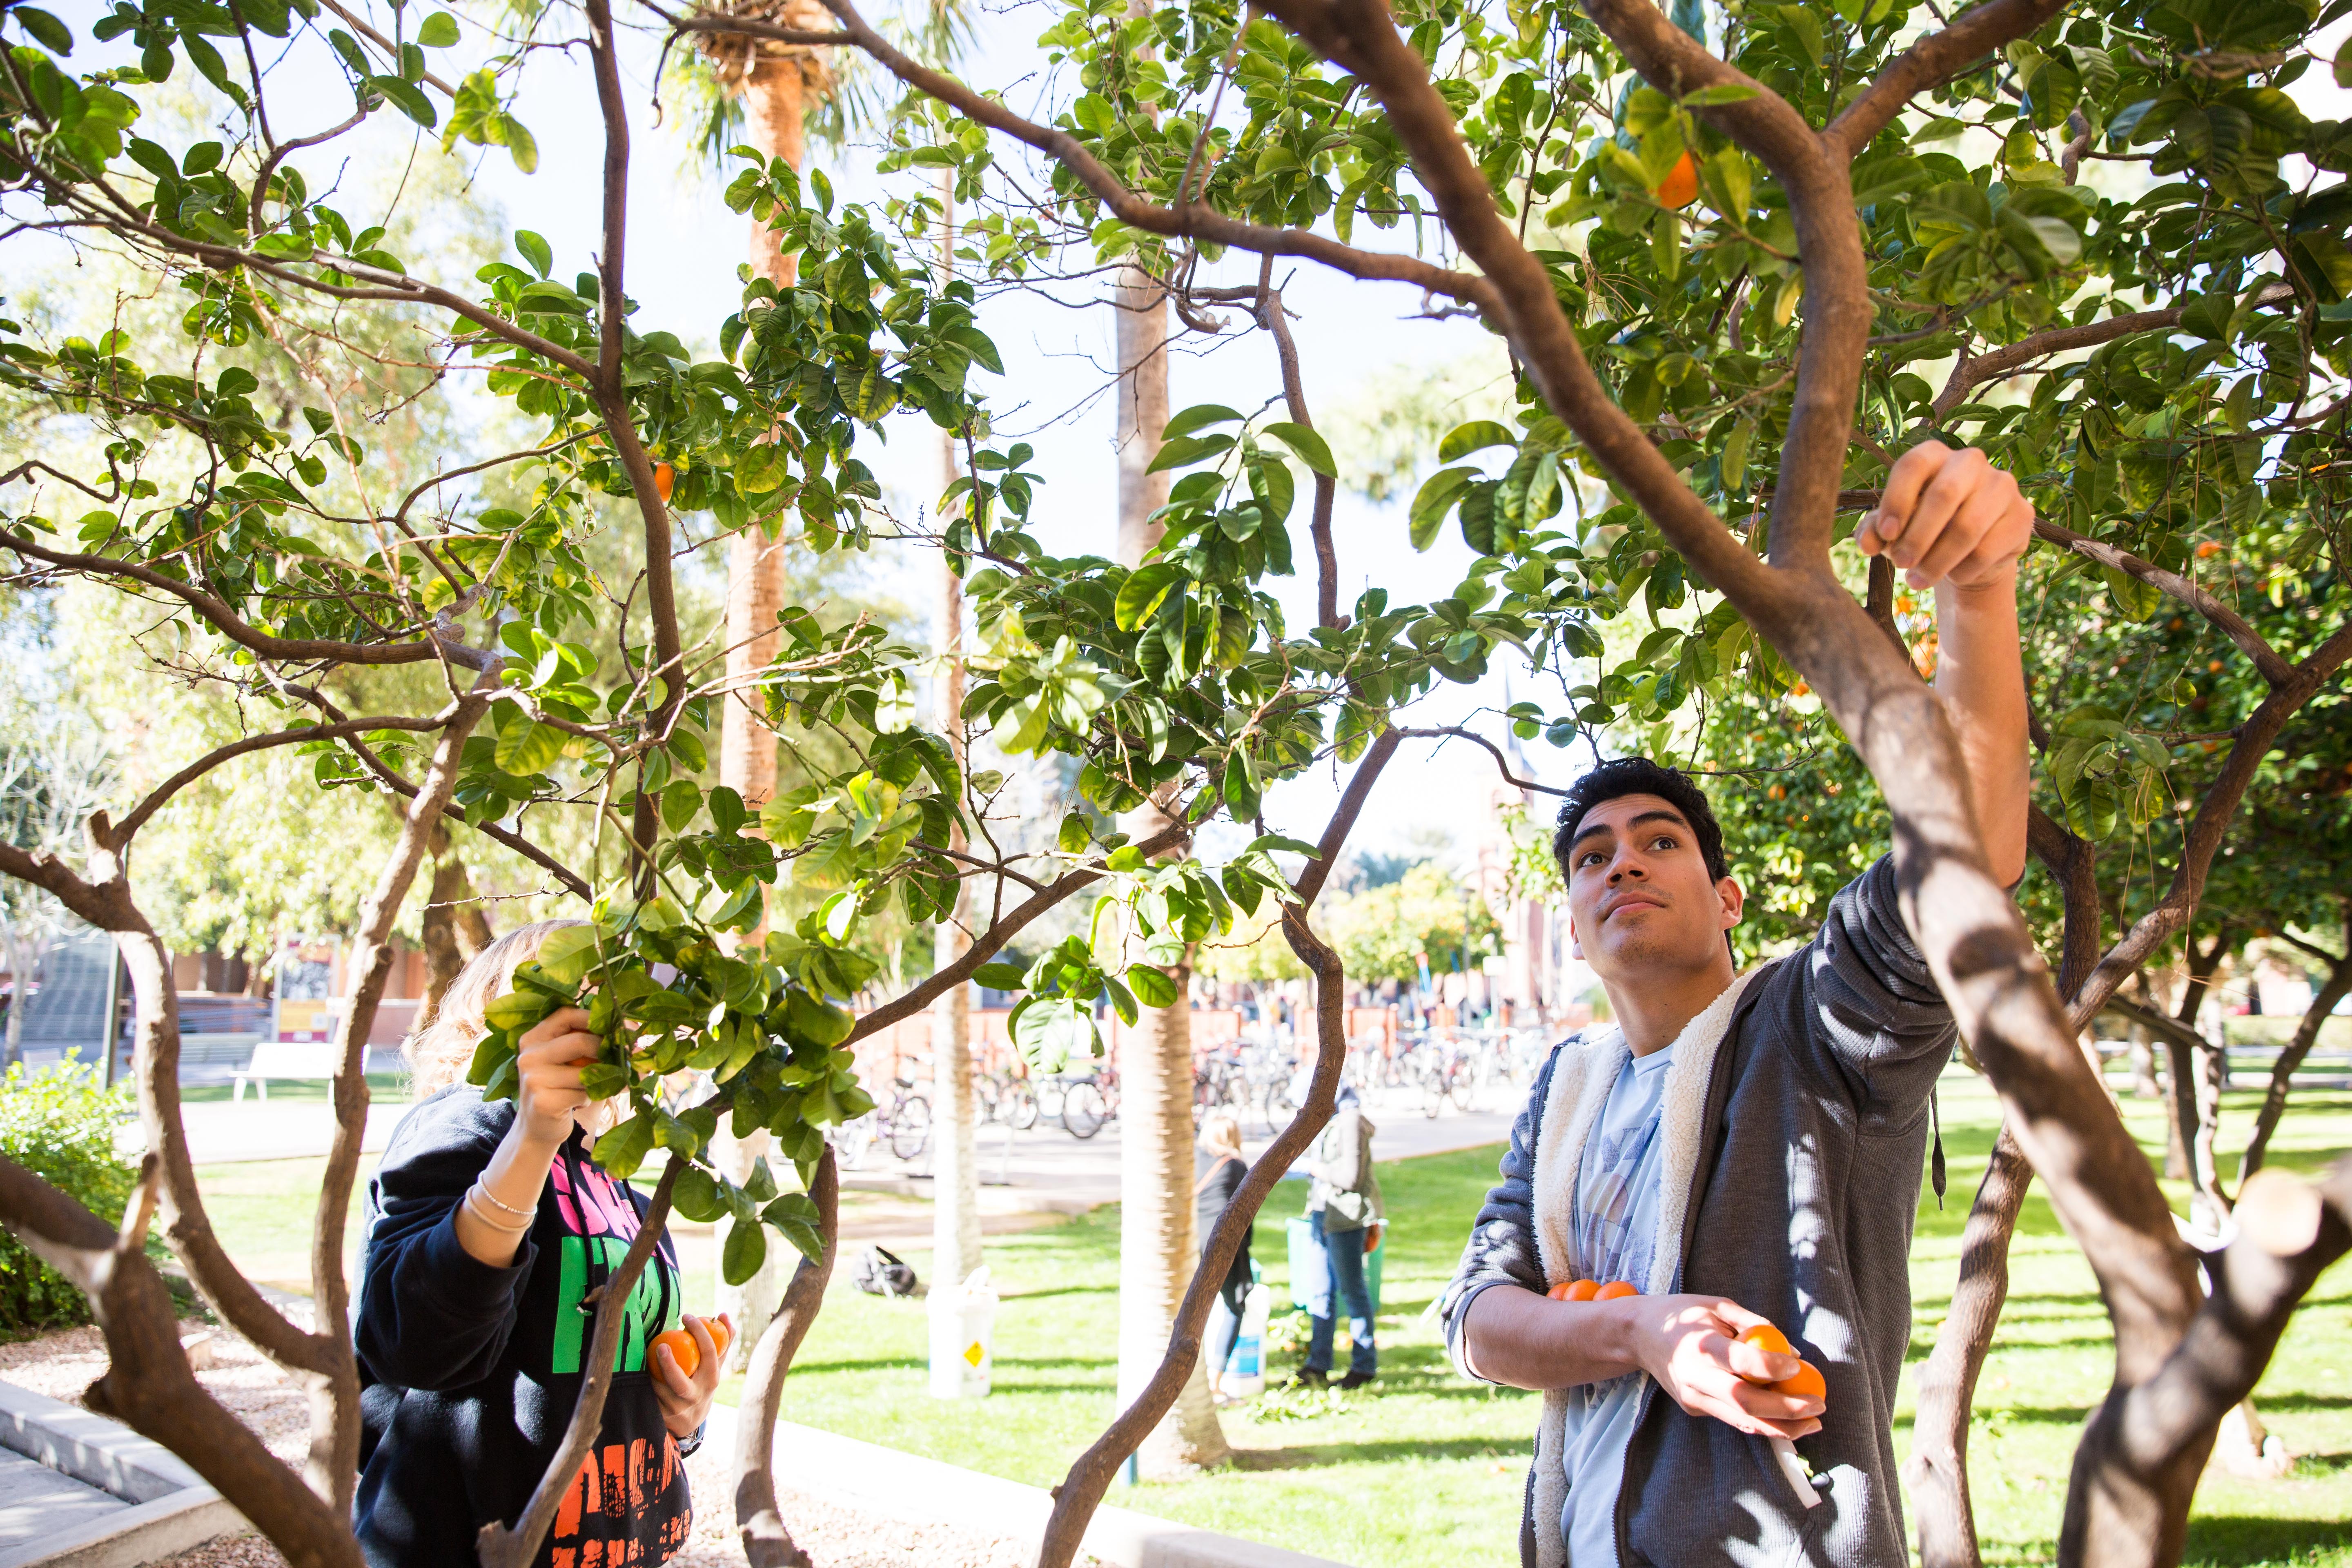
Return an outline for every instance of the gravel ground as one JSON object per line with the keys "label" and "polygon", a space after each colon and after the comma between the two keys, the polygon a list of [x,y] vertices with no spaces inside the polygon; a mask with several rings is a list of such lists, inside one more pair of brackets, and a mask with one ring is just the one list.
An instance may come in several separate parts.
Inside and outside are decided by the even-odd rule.
{"label": "gravel ground", "polygon": [[[940,1525],[912,1522],[788,1489],[779,1498],[796,1541],[821,1568],[1022,1568],[1026,1561],[1017,1542]],[[260,1436],[277,1457],[298,1464],[308,1445],[308,1410],[300,1392],[250,1345],[226,1331],[191,1322],[183,1324],[184,1336],[210,1331],[211,1365],[197,1373],[205,1389]],[[96,1328],[81,1328],[20,1343],[0,1344],[0,1379],[74,1404],[108,1364],[102,1341]],[[745,1561],[736,1541],[727,1455],[707,1448],[687,1461],[698,1519],[686,1548],[669,1561],[674,1568],[733,1568]],[[224,1538],[162,1561],[156,1568],[285,1568],[285,1559],[268,1542],[253,1533]]]}

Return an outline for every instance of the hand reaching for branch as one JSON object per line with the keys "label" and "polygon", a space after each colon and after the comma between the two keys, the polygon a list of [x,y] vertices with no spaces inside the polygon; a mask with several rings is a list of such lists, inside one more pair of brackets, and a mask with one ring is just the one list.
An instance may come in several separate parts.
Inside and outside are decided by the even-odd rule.
{"label": "hand reaching for branch", "polygon": [[587,1032],[588,1014],[581,1008],[561,1008],[524,1034],[519,1044],[518,1123],[526,1141],[552,1149],[567,1141],[574,1126],[573,1113],[593,1102],[582,1086],[582,1068],[596,1060],[602,1050],[602,1038]]}
{"label": "hand reaching for branch", "polygon": [[1929,439],[1909,449],[1895,464],[1876,510],[1863,520],[1855,537],[1865,556],[1886,553],[1916,590],[1948,583],[1963,589],[1995,585],[2013,571],[2032,536],[2034,513],[2011,473],[1997,468],[1979,448],[1956,449]]}

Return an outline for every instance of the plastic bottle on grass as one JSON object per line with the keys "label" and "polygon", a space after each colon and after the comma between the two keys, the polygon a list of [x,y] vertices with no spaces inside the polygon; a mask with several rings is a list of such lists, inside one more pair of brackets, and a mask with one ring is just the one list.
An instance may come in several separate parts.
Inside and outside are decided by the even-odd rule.
{"label": "plastic bottle on grass", "polygon": [[929,1392],[938,1398],[982,1398],[991,1392],[992,1325],[999,1300],[985,1266],[976,1269],[959,1286],[935,1288],[929,1299]]}

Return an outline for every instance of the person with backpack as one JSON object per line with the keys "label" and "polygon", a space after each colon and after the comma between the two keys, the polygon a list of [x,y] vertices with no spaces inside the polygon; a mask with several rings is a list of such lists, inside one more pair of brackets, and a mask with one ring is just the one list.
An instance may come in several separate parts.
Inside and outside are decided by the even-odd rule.
{"label": "person with backpack", "polygon": [[[1906,1265],[1937,1083],[1957,1037],[1951,1012],[1905,921],[1892,859],[1883,857],[1832,899],[1819,931],[1800,950],[1740,973],[1728,940],[1745,902],[1707,798],[1688,776],[1636,756],[1599,764],[1568,791],[1552,844],[1567,889],[1575,952],[1597,972],[1617,1020],[1562,1042],[1540,1069],[1441,1308],[1450,1353],[1467,1377],[1544,1393],[1519,1550],[1527,1568],[1774,1563],[1804,1568],[1880,1568],[1909,1562],[1894,1447],[1894,1397],[1913,1330]],[[2014,481],[1982,456],[1927,443],[1902,457],[1857,537],[1935,593],[1939,656],[1933,684],[1949,716],[1993,875],[2013,885],[2025,870],[2029,751],[2014,583],[2033,519]],[[1559,1299],[1596,1281],[1613,1300]]]}
{"label": "person with backpack", "polygon": [[1380,1246],[1384,1213],[1370,1150],[1376,1128],[1363,1113],[1356,1087],[1344,1081],[1338,1091],[1336,1111],[1309,1152],[1307,1218],[1325,1261],[1319,1275],[1308,1279],[1308,1311],[1312,1324],[1308,1355],[1296,1380],[1313,1386],[1326,1384],[1333,1366],[1338,1311],[1344,1307],[1350,1320],[1350,1368],[1337,1385],[1352,1390],[1374,1381],[1378,1368],[1375,1327],[1365,1260]]}
{"label": "person with backpack", "polygon": [[[515,1523],[560,1447],[584,1379],[599,1292],[636,1237],[649,1200],[594,1165],[590,1143],[611,1112],[583,1091],[581,1068],[602,1047],[581,1008],[562,1008],[522,1036],[514,1096],[491,1104],[463,1076],[485,1025],[484,1011],[550,933],[575,921],[529,925],[493,942],[463,970],[406,1049],[419,1100],[396,1127],[365,1195],[354,1342],[362,1381],[362,1469],[354,1501],[354,1531],[369,1568],[435,1568],[475,1561],[477,1533],[488,1522]],[[683,1459],[695,1450],[721,1373],[722,1356],[709,1322],[686,1312],[675,1247],[665,1235],[628,1298],[597,1443],[565,1496],[537,1560],[545,1568],[665,1562],[686,1542],[693,1517]],[[700,1354],[690,1376],[656,1335],[682,1324]]]}

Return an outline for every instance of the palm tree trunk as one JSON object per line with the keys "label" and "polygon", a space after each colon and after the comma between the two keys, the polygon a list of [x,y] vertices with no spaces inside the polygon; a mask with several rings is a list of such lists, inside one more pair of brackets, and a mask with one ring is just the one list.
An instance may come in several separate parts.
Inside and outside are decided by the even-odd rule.
{"label": "palm tree trunk", "polygon": [[[1199,1255],[1192,1203],[1192,1048],[1187,966],[1175,973],[1180,997],[1170,1009],[1144,1009],[1137,1026],[1120,1036],[1121,1237],[1118,1402],[1123,1410],[1156,1373]],[[1118,402],[1119,557],[1132,566],[1162,531],[1149,520],[1168,496],[1169,476],[1147,473],[1169,416],[1166,353],[1169,310],[1162,290],[1139,269],[1123,269],[1115,293],[1120,378]],[[1138,1472],[1147,1479],[1174,1479],[1224,1461],[1229,1456],[1202,1367],[1196,1362],[1182,1394],[1137,1451]],[[1155,800],[1125,816],[1121,827],[1138,839],[1162,829],[1168,820]]]}
{"label": "palm tree trunk", "polygon": [[[730,691],[721,711],[720,779],[755,813],[775,795],[778,774],[777,737],[767,723],[763,694],[746,684],[774,658],[779,642],[776,616],[784,606],[788,579],[782,530],[773,540],[759,527],[748,527],[729,540],[726,616],[726,670]],[[803,56],[757,58],[745,75],[743,91],[747,140],[765,156],[782,158],[797,171],[804,161],[804,120],[811,79]],[[718,1310],[730,1313],[737,1329],[728,1354],[731,1368],[743,1369],[781,1302],[786,1279],[782,1249],[771,1247],[760,1270],[742,1286],[717,1285]],[[731,1177],[740,1182],[770,1150],[771,1138],[763,1128],[737,1140],[723,1121],[713,1146],[714,1161]],[[796,277],[795,258],[781,253],[775,232],[753,222],[749,256],[754,273],[786,286]]]}
{"label": "palm tree trunk", "polygon": [[[934,1004],[932,1110],[935,1287],[951,1285],[966,1278],[982,1264],[982,1239],[978,1203],[977,1121],[971,1046],[970,986],[953,986]],[[936,689],[935,722],[953,752],[960,776],[969,766],[968,748],[961,711],[965,693],[961,583],[943,551],[938,570],[940,640],[942,658]],[[935,963],[943,968],[970,949],[964,884],[961,883],[954,909],[936,928]],[[943,170],[940,177],[941,209],[938,264],[942,286],[953,276],[953,174]],[[958,471],[955,434],[941,431],[942,493]],[[951,827],[947,847],[961,854],[968,846],[967,835],[960,826]]]}

